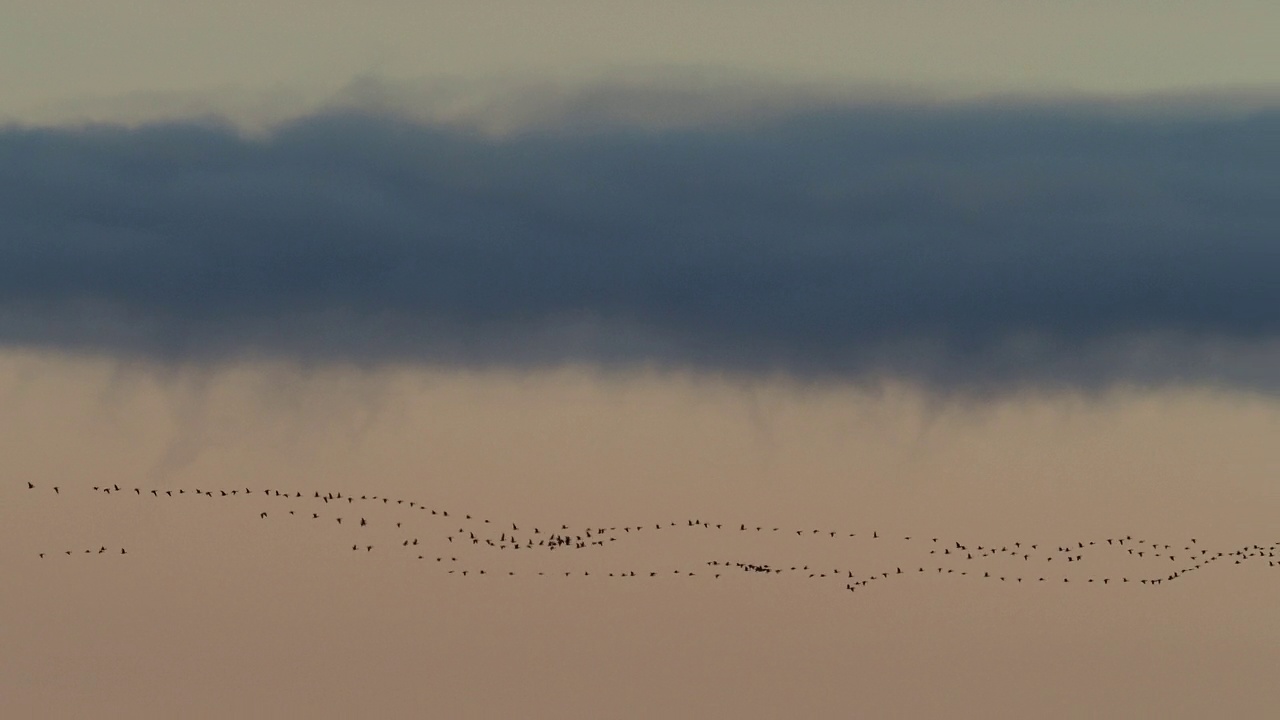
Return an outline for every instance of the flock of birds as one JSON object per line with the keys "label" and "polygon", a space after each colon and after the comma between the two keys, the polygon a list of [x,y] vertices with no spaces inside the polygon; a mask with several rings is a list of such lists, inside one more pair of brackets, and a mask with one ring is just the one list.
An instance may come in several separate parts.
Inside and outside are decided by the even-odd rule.
{"label": "flock of birds", "polygon": [[[1126,535],[1058,544],[1016,542],[975,544],[934,537],[892,535],[873,530],[856,532],[817,528],[793,528],[689,519],[620,526],[538,526],[501,523],[403,498],[296,490],[236,488],[148,489],[115,485],[91,487],[94,494],[149,501],[228,500],[237,512],[248,512],[265,522],[281,520],[317,524],[343,536],[334,545],[354,554],[389,554],[438,565],[446,574],[462,577],[533,575],[540,576],[593,576],[592,568],[529,569],[547,564],[523,562],[531,553],[543,553],[559,562],[568,553],[594,553],[595,577],[636,578],[674,576],[716,579],[741,574],[794,577],[828,582],[850,593],[906,575],[960,576],[1011,584],[1084,582],[1099,585],[1128,584],[1157,586],[1172,582],[1215,564],[1262,564],[1277,570],[1280,541],[1222,550],[1207,549],[1197,538],[1174,544]],[[820,566],[816,563],[766,562],[764,558],[717,558],[713,549],[682,567],[607,568],[614,549],[642,543],[649,537],[687,534],[676,539],[678,548],[694,547],[687,533],[750,536],[772,549],[809,540],[851,544],[838,548],[842,556],[869,557],[871,545],[896,544],[896,549],[914,552],[914,562],[882,562],[877,568]],[[39,557],[112,554],[129,555],[128,548],[100,546],[40,552]],[[62,486],[41,487],[27,481],[28,492],[46,491],[65,498]],[[1110,563],[1093,562],[1103,553],[1115,556]]]}

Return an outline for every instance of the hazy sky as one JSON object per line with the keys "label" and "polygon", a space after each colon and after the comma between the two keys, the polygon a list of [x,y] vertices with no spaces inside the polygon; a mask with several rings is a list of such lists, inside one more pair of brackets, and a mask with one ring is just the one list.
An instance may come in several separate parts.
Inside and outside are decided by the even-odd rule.
{"label": "hazy sky", "polygon": [[1148,2],[1144,0],[1037,2],[983,0],[961,3],[870,1],[862,2],[540,2],[437,3],[433,2],[219,2],[194,8],[156,0],[103,3],[69,0],[57,3],[8,3],[0,11],[0,118],[60,118],[151,109],[213,105],[222,110],[305,105],[328,97],[361,76],[414,81],[531,81],[573,84],[630,73],[689,72],[742,74],[785,83],[856,84],[888,88],[912,87],[957,94],[1019,92],[1054,93],[1139,93],[1195,90],[1273,92],[1280,83],[1280,55],[1271,33],[1280,22],[1280,7],[1250,0]]}
{"label": "hazy sky", "polygon": [[[354,3],[262,1],[185,5],[157,2],[8,3],[0,12],[0,514],[0,696],[15,717],[1270,717],[1280,702],[1279,560],[1280,462],[1280,209],[1280,8],[1267,2]],[[514,553],[479,542],[562,527],[607,529],[603,547]],[[785,574],[727,572],[710,562],[770,563]]]}

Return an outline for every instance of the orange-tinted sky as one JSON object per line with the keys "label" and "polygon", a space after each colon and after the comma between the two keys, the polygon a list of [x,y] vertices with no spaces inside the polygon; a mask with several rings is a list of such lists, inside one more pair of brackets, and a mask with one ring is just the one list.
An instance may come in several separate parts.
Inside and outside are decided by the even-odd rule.
{"label": "orange-tinted sky", "polygon": [[[1280,652],[1280,484],[1280,299],[1276,292],[1278,5],[1252,2],[681,3],[549,3],[83,2],[0,8],[0,716],[19,718],[1274,717]],[[574,539],[553,551],[536,543],[561,533]]]}
{"label": "orange-tinted sky", "polygon": [[[710,559],[820,566],[858,574],[933,561],[907,534],[973,546],[1019,542],[1056,545],[1124,536],[1229,551],[1250,543],[1274,543],[1277,407],[1273,401],[1232,393],[1188,391],[1013,398],[976,405],[933,403],[906,388],[802,387],[768,380],[745,386],[684,374],[605,375],[579,370],[534,374],[291,369],[281,366],[179,374],[48,355],[7,353],[0,371],[7,473],[2,520],[6,563],[4,678],[6,700],[18,716],[494,716],[844,716],[854,708],[878,716],[1135,715],[1264,717],[1276,699],[1270,679],[1280,641],[1274,606],[1277,571],[1260,562],[1216,564],[1155,588],[1135,581],[1165,566],[1102,552],[1077,565],[977,560],[970,576],[928,574],[843,592],[843,580],[809,580],[806,573],[711,576]],[[311,497],[314,490],[389,496],[522,526],[621,526],[693,519],[784,526],[772,539],[675,528],[590,555],[467,553],[467,578],[448,573],[433,557],[461,553],[443,539],[447,526],[395,514],[385,508],[337,511]],[[306,500],[145,497],[147,489],[295,488]],[[881,540],[795,538],[787,530],[808,527],[884,535]],[[368,534],[328,523],[344,512],[369,517]],[[427,561],[402,552],[399,533],[422,538]],[[980,577],[979,569],[1028,576],[1021,586]],[[379,547],[353,555],[344,543],[368,537]],[[640,568],[641,579],[607,578],[606,572]],[[1088,585],[1094,575],[1116,575],[1117,585]],[[110,496],[89,489],[114,483],[126,490]]]}

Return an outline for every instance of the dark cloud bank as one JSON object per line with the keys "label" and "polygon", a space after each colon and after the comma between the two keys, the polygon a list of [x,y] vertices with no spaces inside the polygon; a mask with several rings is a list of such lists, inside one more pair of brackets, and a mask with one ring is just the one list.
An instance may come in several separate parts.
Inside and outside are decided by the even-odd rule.
{"label": "dark cloud bank", "polygon": [[196,363],[272,356],[309,362],[424,363],[525,367],[575,361],[623,368],[640,364],[860,382],[895,376],[943,389],[1098,388],[1117,383],[1204,383],[1275,392],[1280,370],[1280,111],[1261,110],[1233,116],[1163,112],[1108,113],[1083,106],[969,103],[930,107],[886,104],[805,109],[747,125],[719,122],[654,130],[620,122],[546,129],[500,137],[351,112],[316,114],[249,138],[224,125],[194,121],[133,127],[0,129],[0,344]]}

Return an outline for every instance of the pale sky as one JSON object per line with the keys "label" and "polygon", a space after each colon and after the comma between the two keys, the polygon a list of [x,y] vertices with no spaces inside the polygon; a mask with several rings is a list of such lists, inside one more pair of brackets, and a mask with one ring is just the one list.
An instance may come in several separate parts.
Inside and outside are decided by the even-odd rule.
{"label": "pale sky", "polygon": [[[191,718],[359,717],[1270,718],[1280,703],[1280,557],[1280,300],[1276,288],[1280,158],[1280,4],[1259,2],[388,2],[67,2],[5,3],[0,14],[0,698],[12,717]],[[535,543],[565,526],[602,545],[549,551]],[[747,573],[732,563],[766,564],[784,573]]]}
{"label": "pale sky", "polygon": [[579,83],[623,73],[660,70],[740,73],[775,81],[911,87],[942,93],[1142,93],[1199,90],[1274,91],[1280,84],[1280,54],[1272,31],[1280,25],[1280,9],[1273,3],[1237,0],[1210,3],[1137,1],[1021,2],[986,0],[960,3],[872,1],[860,2],[571,2],[355,2],[230,1],[192,6],[154,0],[127,0],[109,3],[71,0],[55,3],[8,3],[0,12],[0,118],[56,117],[56,110],[133,95],[136,103],[163,94],[229,95],[268,92],[276,97],[323,98],[363,76],[424,82],[434,80],[488,81],[517,79]]}

